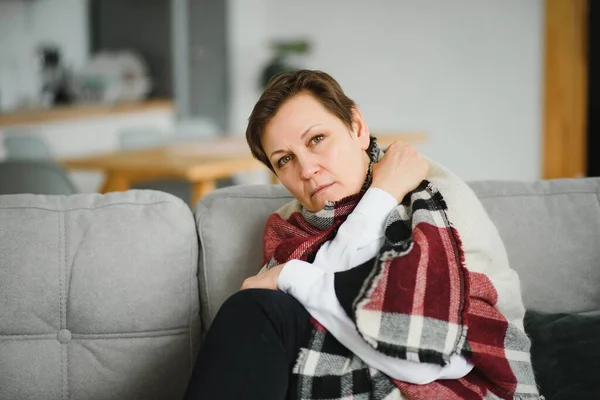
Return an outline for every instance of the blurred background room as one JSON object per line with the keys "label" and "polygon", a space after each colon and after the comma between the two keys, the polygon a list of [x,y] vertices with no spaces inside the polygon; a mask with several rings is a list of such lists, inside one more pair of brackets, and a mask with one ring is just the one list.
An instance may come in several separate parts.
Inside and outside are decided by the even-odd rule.
{"label": "blurred background room", "polygon": [[[598,14],[587,0],[302,0],[0,0],[0,165],[0,192],[31,191],[30,185],[62,187],[55,192],[105,192],[138,187],[164,189],[192,202],[215,188],[232,184],[273,182],[268,170],[251,160],[243,138],[249,113],[269,78],[278,71],[301,68],[318,69],[329,72],[358,104],[375,136],[412,142],[418,149],[468,180],[527,180],[600,175],[600,167],[592,156],[598,153],[598,140],[589,134],[596,124],[593,110],[597,95],[592,65],[599,52],[592,21]],[[42,173],[31,172],[31,164],[55,169],[68,182],[62,186]]]}

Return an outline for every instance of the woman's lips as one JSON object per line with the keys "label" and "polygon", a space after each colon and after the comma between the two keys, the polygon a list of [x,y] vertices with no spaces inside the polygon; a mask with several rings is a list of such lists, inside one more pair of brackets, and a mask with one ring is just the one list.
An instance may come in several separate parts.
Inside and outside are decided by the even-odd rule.
{"label": "woman's lips", "polygon": [[333,185],[333,183],[329,184],[320,186],[317,188],[311,193],[311,197],[315,196],[315,195],[320,193],[327,189]]}

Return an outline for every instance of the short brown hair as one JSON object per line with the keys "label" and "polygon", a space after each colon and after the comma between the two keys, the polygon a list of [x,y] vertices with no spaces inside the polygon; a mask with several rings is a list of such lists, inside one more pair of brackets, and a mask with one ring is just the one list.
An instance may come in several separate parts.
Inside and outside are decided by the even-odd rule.
{"label": "short brown hair", "polygon": [[298,71],[282,73],[275,76],[270,80],[263,93],[255,105],[250,116],[246,132],[247,142],[254,157],[273,171],[274,169],[262,146],[262,136],[267,125],[284,103],[300,93],[306,92],[312,95],[317,100],[331,113],[336,116],[351,129],[353,122],[353,109],[356,105],[354,101],[346,96],[338,82],[327,73],[315,70],[298,70]]}

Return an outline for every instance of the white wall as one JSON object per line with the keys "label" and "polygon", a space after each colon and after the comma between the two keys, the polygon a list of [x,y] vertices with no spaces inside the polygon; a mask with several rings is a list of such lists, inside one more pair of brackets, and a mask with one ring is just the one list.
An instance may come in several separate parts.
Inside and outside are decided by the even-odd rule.
{"label": "white wall", "polygon": [[363,111],[371,130],[426,131],[429,137],[428,143],[418,147],[421,151],[446,165],[467,180],[484,179],[538,179],[541,175],[542,66],[543,52],[543,2],[538,0],[340,0],[229,0],[232,105],[230,126],[237,132],[243,132],[251,109],[259,94],[257,84],[260,71],[268,59],[269,39],[307,37],[312,41],[313,51],[304,61],[304,67],[324,70],[332,74]]}
{"label": "white wall", "polygon": [[35,50],[38,45],[45,43],[58,45],[62,53],[64,64],[69,67],[81,67],[85,62],[89,52],[88,5],[88,0],[39,0],[33,1],[12,0],[8,1],[0,1],[0,105],[4,108],[12,107],[29,97],[35,96],[38,92],[39,79],[36,70]]}

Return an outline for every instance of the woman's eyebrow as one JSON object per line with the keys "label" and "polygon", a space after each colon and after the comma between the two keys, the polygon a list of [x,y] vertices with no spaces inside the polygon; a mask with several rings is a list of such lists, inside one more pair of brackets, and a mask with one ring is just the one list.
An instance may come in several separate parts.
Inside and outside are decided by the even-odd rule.
{"label": "woman's eyebrow", "polygon": [[[307,134],[311,131],[310,130],[314,128],[315,127],[323,125],[321,124],[314,124],[307,128],[302,134],[300,138],[302,141],[306,135]],[[279,153],[282,153],[286,151],[280,149],[280,150],[273,151],[269,157],[269,159],[272,159],[273,156]]]}
{"label": "woman's eyebrow", "polygon": [[303,132],[300,138],[302,140],[304,139],[305,135],[309,133],[309,131],[315,127],[320,126],[322,125],[320,124],[315,124],[313,125],[312,125]]}
{"label": "woman's eyebrow", "polygon": [[279,153],[283,153],[286,151],[279,149],[281,150],[277,150],[271,153],[271,156],[270,154],[269,159],[272,159],[274,155],[278,154]]}

